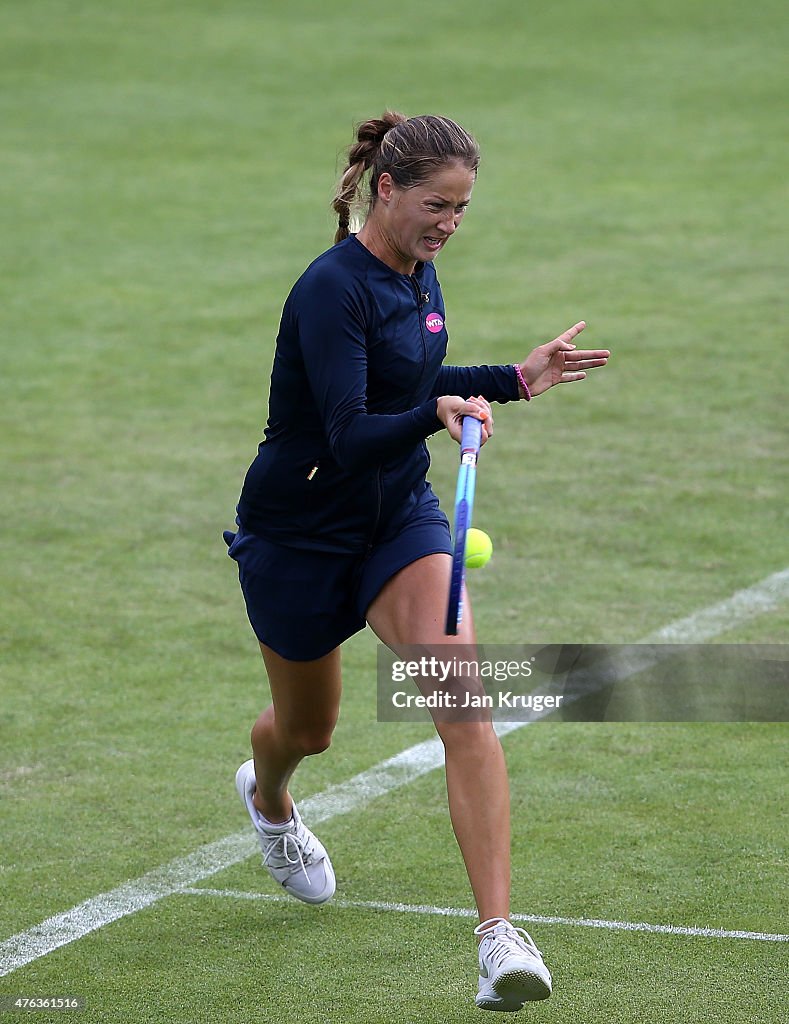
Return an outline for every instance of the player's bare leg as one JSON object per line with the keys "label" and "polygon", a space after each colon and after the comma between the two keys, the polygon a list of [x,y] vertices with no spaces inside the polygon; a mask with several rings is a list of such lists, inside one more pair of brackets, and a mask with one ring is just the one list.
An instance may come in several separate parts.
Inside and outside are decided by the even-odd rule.
{"label": "player's bare leg", "polygon": [[257,783],[254,805],[271,823],[284,821],[290,818],[292,803],[287,787],[294,770],[305,756],[322,752],[329,746],[339,713],[341,690],[341,664],[339,647],[319,659],[303,662],[284,659],[270,648],[261,643],[261,650],[267,670],[273,703],[263,711],[253,726],[251,737]]}
{"label": "player's bare leg", "polygon": [[333,866],[324,846],[303,821],[288,791],[288,783],[296,767],[305,756],[323,751],[329,745],[338,714],[341,685],[339,648],[311,662],[290,662],[262,644],[261,648],[268,672],[273,702],[259,717],[252,730],[253,759],[246,761],[236,773],[236,788],[258,836],[264,863],[276,882],[296,898],[311,904],[325,903],[334,894],[336,884]]}
{"label": "player's bare leg", "polygon": [[[464,861],[481,920],[508,917],[510,894],[510,815],[508,779],[503,750],[490,720],[444,722],[438,714],[434,723],[445,748],[447,789],[451,821]],[[389,580],[367,611],[367,621],[382,641],[395,651],[404,645],[418,645],[429,655],[431,647],[463,646],[463,658],[471,658],[476,641],[470,604],[466,596],[462,621],[457,637],[446,636],[444,632],[446,605],[452,560],[447,554],[433,554],[411,563]]]}
{"label": "player's bare leg", "polygon": [[[551,975],[530,935],[509,922],[510,876],[510,819],[508,779],[503,753],[490,719],[479,721],[442,721],[439,712],[433,718],[445,748],[447,786],[451,820],[468,873],[481,921],[477,929],[479,972],[476,1007],[504,1012],[520,1009],[528,1001],[545,999],[551,994]],[[451,565],[451,556],[438,553],[413,562],[390,580],[367,611],[368,621],[383,642],[395,650],[418,645],[421,654],[431,657],[431,650],[455,646],[464,660],[476,660],[474,627],[466,594],[463,619],[457,637],[447,637],[443,631]],[[473,689],[475,680],[465,682]]]}

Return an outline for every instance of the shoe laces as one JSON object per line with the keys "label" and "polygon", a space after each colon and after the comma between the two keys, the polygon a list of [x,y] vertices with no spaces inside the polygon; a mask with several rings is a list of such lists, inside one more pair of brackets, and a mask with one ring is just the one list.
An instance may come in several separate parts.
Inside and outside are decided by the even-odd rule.
{"label": "shoe laces", "polygon": [[513,946],[530,956],[542,959],[542,955],[530,935],[522,928],[513,926],[510,922],[503,918],[494,918],[483,922],[474,929],[474,934],[482,937],[482,942],[488,941],[488,947],[485,951],[485,958],[491,960],[495,967],[500,967],[503,961],[512,956]]}
{"label": "shoe laces", "polygon": [[[314,844],[312,842],[313,837],[302,825],[294,830],[275,834],[263,833],[267,843],[263,855],[263,862],[265,866],[284,867],[289,864],[295,870],[301,869],[308,883],[312,884],[305,866],[311,862]],[[278,860],[282,863],[271,865],[272,860]]]}

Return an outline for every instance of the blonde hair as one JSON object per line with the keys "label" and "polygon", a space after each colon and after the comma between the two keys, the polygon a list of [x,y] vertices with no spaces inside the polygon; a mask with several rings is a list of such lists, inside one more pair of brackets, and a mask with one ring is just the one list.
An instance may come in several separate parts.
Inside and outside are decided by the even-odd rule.
{"label": "blonde hair", "polygon": [[410,118],[396,111],[385,111],[381,118],[368,120],[357,126],[355,143],[349,148],[347,165],[339,181],[332,205],[338,216],[338,226],[335,236],[335,243],[349,236],[353,208],[359,206],[364,172],[371,171],[367,189],[368,213],[376,201],[378,180],[382,172],[389,172],[396,186],[402,189],[411,188],[426,181],[435,171],[449,163],[459,162],[476,173],[480,159],[479,147],[474,138],[458,124],[445,117],[426,115]]}

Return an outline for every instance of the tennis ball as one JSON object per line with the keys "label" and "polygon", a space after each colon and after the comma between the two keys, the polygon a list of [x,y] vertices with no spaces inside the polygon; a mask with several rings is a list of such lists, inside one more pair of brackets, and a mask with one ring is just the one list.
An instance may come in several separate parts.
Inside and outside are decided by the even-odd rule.
{"label": "tennis ball", "polygon": [[475,528],[470,528],[466,534],[465,565],[469,568],[480,568],[487,564],[493,551],[491,539],[485,532]]}

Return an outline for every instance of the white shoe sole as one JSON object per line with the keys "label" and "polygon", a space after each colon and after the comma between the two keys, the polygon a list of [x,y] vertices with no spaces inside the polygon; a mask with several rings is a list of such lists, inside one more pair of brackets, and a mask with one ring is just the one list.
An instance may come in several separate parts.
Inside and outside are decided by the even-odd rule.
{"label": "white shoe sole", "polygon": [[514,1012],[522,1009],[525,1003],[544,1000],[551,996],[552,988],[541,975],[527,968],[514,968],[499,975],[492,985],[485,979],[480,976],[480,986],[485,985],[488,990],[479,992],[475,999],[475,1003],[478,1008],[504,1012]]}

